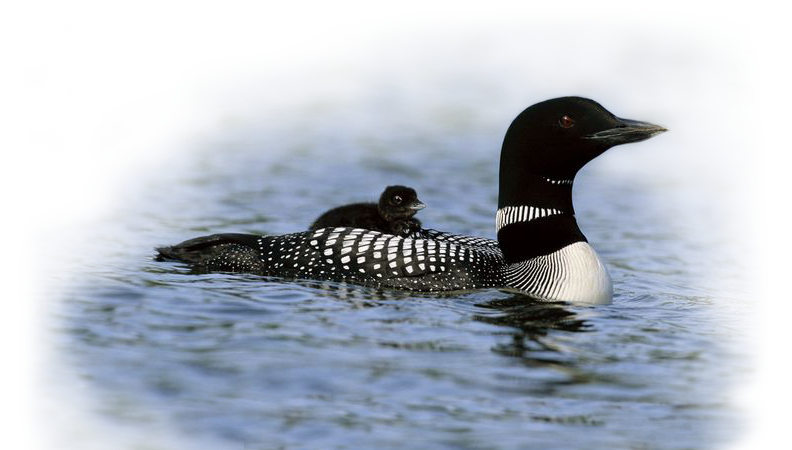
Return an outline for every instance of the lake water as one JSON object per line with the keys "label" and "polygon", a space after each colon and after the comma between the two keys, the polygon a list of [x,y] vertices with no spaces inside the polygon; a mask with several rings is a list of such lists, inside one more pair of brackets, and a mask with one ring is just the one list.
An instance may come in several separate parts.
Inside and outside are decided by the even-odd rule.
{"label": "lake water", "polygon": [[[504,130],[519,110],[492,106],[484,113],[471,102],[442,109],[380,108],[386,97],[355,105],[319,104],[274,117],[229,122],[208,137],[141,175],[118,198],[118,206],[93,228],[59,273],[69,286],[55,296],[59,305],[53,326],[58,370],[77,387],[90,417],[117,431],[116,448],[331,449],[590,449],[594,448],[679,449],[721,448],[741,433],[742,414],[732,405],[730,393],[743,381],[748,363],[740,346],[740,320],[746,309],[740,298],[740,268],[721,246],[730,237],[710,226],[715,219],[702,199],[707,187],[667,170],[629,169],[672,144],[673,125],[657,117],[634,117],[626,110],[615,114],[662,123],[672,131],[651,141],[612,149],[580,173],[574,189],[580,227],[608,265],[614,281],[614,304],[598,307],[535,303],[494,289],[453,295],[417,295],[334,283],[286,282],[243,274],[192,274],[183,264],[154,262],[152,248],[215,232],[283,233],[302,230],[328,206],[375,199],[387,184],[414,186],[427,208],[417,215],[429,228],[493,238],[499,150]],[[156,443],[167,433],[167,444]]]}

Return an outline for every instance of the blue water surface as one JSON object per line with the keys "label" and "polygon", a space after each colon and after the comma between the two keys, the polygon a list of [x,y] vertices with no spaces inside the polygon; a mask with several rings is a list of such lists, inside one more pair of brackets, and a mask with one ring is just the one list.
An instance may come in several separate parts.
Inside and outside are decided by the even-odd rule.
{"label": "blue water surface", "polygon": [[195,274],[179,263],[153,261],[154,247],[214,232],[283,233],[304,230],[321,211],[338,204],[375,199],[387,184],[414,186],[427,208],[417,216],[430,228],[493,238],[499,149],[504,130],[517,111],[501,111],[497,117],[478,117],[471,106],[422,111],[414,116],[381,108],[382,98],[374,103],[284,114],[279,121],[232,123],[140,177],[121,197],[112,213],[94,228],[65,272],[72,280],[62,294],[54,328],[60,364],[89,386],[97,419],[145,434],[152,423],[165,424],[188,449],[206,441],[225,449],[590,449],[594,448],[681,449],[719,448],[740,433],[741,414],[730,404],[730,392],[741,382],[745,367],[736,339],[742,306],[733,286],[740,270],[717,248],[723,238],[704,221],[686,220],[696,208],[696,185],[659,173],[650,178],[608,165],[647,143],[614,148],[581,172],[575,184],[576,211],[582,229],[607,264],[614,281],[614,304],[596,307],[541,303],[495,290],[429,296],[325,282],[279,280],[246,274]]}

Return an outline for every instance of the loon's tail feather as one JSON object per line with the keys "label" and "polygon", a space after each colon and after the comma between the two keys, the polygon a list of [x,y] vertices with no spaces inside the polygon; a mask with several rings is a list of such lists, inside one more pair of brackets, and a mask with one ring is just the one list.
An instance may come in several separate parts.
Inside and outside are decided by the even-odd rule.
{"label": "loon's tail feather", "polygon": [[224,233],[194,238],[175,245],[155,248],[158,253],[154,259],[158,261],[173,260],[186,262],[199,265],[207,261],[216,257],[227,250],[229,246],[240,246],[256,249],[256,243],[260,236],[247,234],[229,233]]}

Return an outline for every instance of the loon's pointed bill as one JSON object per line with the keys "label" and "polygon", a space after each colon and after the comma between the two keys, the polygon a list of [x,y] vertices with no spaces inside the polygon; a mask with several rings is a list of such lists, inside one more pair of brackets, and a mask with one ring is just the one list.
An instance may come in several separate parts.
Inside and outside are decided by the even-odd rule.
{"label": "loon's pointed bill", "polygon": [[[277,236],[222,234],[197,238],[158,249],[160,259],[174,259],[186,262],[198,270],[244,272],[288,278],[341,281],[377,287],[429,292],[493,288],[520,292],[536,299],[587,304],[606,304],[612,302],[613,286],[607,267],[578,227],[572,202],[572,187],[576,173],[586,164],[613,146],[643,140],[663,132],[665,128],[644,122],[620,119],[594,100],[578,97],[562,97],[534,104],[518,115],[506,131],[501,151],[499,174],[498,208],[495,216],[497,240],[457,235],[421,228],[416,218],[409,225],[418,225],[417,232],[410,229],[404,234],[376,231],[368,226],[324,226],[311,231]],[[384,193],[381,198],[387,214],[416,213],[408,207],[419,200],[412,189],[406,192]]]}
{"label": "loon's pointed bill", "polygon": [[617,118],[619,124],[614,127],[584,136],[585,139],[604,141],[613,146],[628,143],[643,141],[668,130],[664,127],[646,122],[639,121],[628,119]]}

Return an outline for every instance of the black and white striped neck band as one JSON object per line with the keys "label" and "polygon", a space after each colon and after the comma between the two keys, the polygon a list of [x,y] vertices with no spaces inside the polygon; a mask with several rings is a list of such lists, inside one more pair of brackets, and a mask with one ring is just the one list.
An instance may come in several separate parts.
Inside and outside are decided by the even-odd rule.
{"label": "black and white striped neck band", "polygon": [[496,216],[496,233],[502,228],[507,225],[519,222],[527,222],[536,219],[553,215],[562,214],[563,211],[552,208],[541,208],[530,206],[509,206],[498,209]]}

